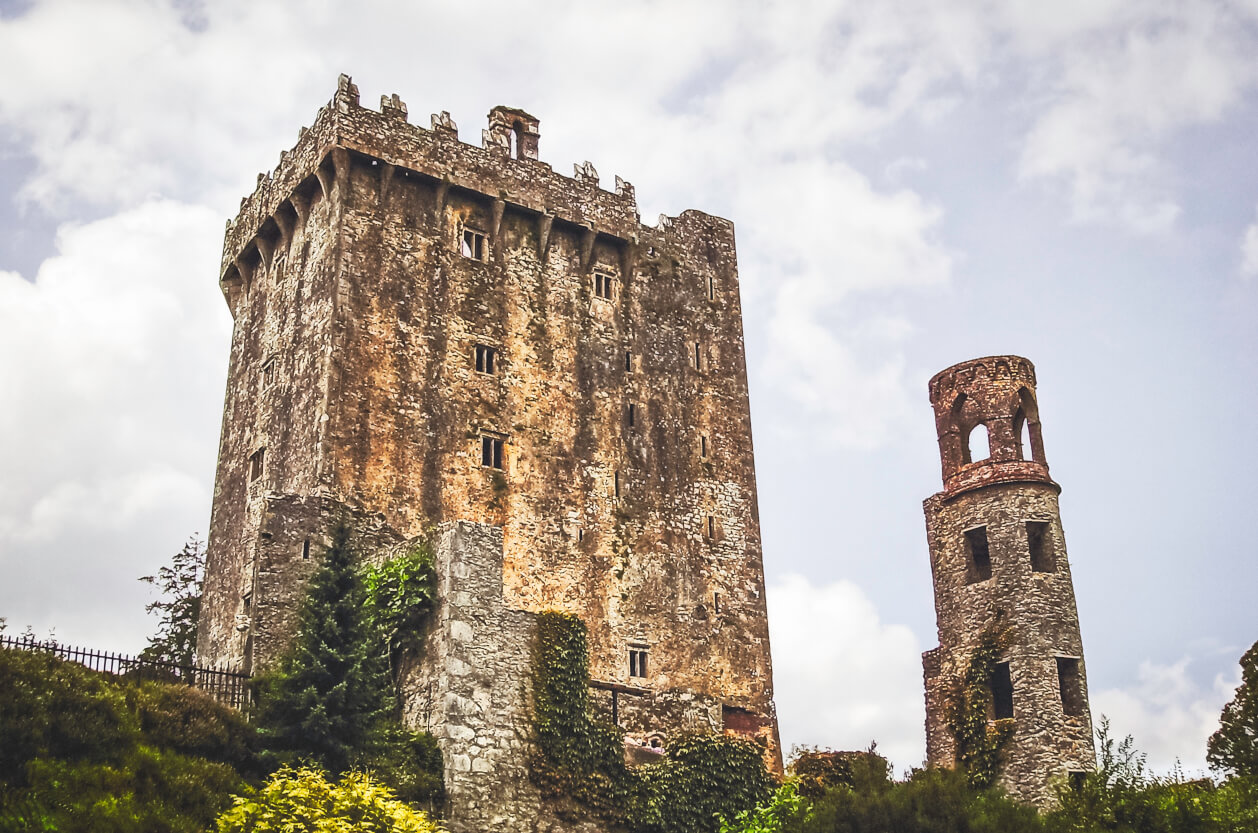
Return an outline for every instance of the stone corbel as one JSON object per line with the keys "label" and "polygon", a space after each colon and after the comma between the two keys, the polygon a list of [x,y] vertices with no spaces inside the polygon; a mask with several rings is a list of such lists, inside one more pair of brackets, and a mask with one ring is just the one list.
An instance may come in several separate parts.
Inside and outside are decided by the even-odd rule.
{"label": "stone corbel", "polygon": [[349,191],[350,159],[348,151],[342,147],[334,147],[330,153],[334,168],[336,185],[341,191],[341,198],[343,202],[348,202]]}
{"label": "stone corbel", "polygon": [[379,161],[378,165],[379,169],[379,204],[383,207],[386,203],[387,195],[397,167],[387,162]]}
{"label": "stone corbel", "polygon": [[435,225],[443,215],[445,210],[449,189],[451,184],[449,178],[444,178],[437,184],[436,191],[435,208],[433,220]]}
{"label": "stone corbel", "polygon": [[588,272],[592,264],[593,252],[596,233],[592,226],[583,226],[581,241],[580,260],[581,268],[583,273]]}
{"label": "stone corbel", "polygon": [[554,215],[549,213],[541,213],[538,218],[537,232],[538,240],[538,254],[542,263],[546,262],[548,254],[549,242],[554,219]]}

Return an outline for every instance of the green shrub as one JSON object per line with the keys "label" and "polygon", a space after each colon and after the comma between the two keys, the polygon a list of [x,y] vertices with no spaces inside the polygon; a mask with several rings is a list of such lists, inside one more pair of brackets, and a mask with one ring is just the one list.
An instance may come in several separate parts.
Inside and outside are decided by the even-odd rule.
{"label": "green shrub", "polygon": [[18,831],[99,831],[177,833],[205,830],[243,780],[239,768],[248,769],[252,761],[252,730],[234,712],[183,686],[115,678],[41,652],[0,650],[0,788],[0,829]]}
{"label": "green shrub", "polygon": [[240,713],[217,702],[205,692],[189,686],[139,681],[126,687],[127,706],[138,716],[140,729],[148,744],[229,764],[242,772],[260,775],[258,762],[256,733]]}
{"label": "green shrub", "polygon": [[284,766],[258,792],[235,798],[233,806],[220,816],[217,823],[218,833],[339,833],[354,831],[373,831],[377,833],[439,833],[440,828],[424,814],[397,800],[389,789],[373,781],[369,775],[358,772],[347,773],[338,783],[329,782],[322,770],[306,768],[292,769]]}

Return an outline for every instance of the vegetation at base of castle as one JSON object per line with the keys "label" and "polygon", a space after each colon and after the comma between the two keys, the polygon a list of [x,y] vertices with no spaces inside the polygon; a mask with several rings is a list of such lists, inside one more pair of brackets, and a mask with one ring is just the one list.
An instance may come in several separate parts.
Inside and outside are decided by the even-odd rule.
{"label": "vegetation at base of castle", "polygon": [[[367,584],[351,544],[348,526],[339,524],[320,567],[310,579],[298,616],[297,631],[291,649],[276,670],[258,680],[256,721],[269,765],[311,763],[335,774],[356,768],[374,770],[405,802],[432,807],[443,800],[441,757],[431,736],[404,729],[389,669],[389,638],[367,612],[376,605],[368,606]],[[395,584],[403,597],[422,584],[404,568],[377,583],[378,589],[391,584],[400,576],[412,576]],[[383,588],[375,601],[400,612],[396,625],[410,615],[400,600],[387,601]]]}
{"label": "vegetation at base of castle", "polygon": [[247,779],[260,775],[253,731],[238,713],[218,704],[198,690],[185,686],[103,674],[43,652],[0,649],[0,829],[8,831],[84,831],[112,833],[155,833],[205,830]]}
{"label": "vegetation at base of castle", "polygon": [[812,748],[799,749],[792,762],[793,781],[801,797],[813,800],[821,797],[828,789],[838,786],[846,786],[859,789],[868,789],[889,781],[891,769],[888,760],[876,752],[876,744],[872,744],[866,751],[825,751]]}
{"label": "vegetation at base of castle", "polygon": [[316,768],[290,768],[286,766],[275,773],[260,790],[234,799],[233,806],[219,817],[216,830],[220,833],[289,833],[294,830],[309,833],[347,833],[351,831],[379,831],[383,833],[440,833],[440,828],[423,813],[398,800],[392,791],[363,772],[349,772],[335,782],[329,781],[325,772]]}
{"label": "vegetation at base of castle", "polygon": [[536,754],[531,764],[531,778],[545,796],[555,802],[562,814],[575,818],[588,813],[636,833],[716,833],[722,817],[731,817],[770,797],[772,781],[765,767],[762,747],[753,742],[712,734],[682,734],[669,741],[663,761],[630,769],[624,762],[623,732],[617,727],[592,718],[589,699],[588,649],[584,624],[575,616],[554,612],[539,614],[532,660]]}
{"label": "vegetation at base of castle", "polygon": [[1002,750],[1014,734],[1014,720],[1008,719],[989,721],[993,700],[991,681],[1001,654],[1008,640],[1005,632],[996,623],[985,630],[970,657],[966,671],[959,685],[952,693],[947,709],[948,727],[954,739],[956,760],[960,769],[965,772],[972,787],[982,789],[994,784],[1000,770]]}
{"label": "vegetation at base of castle", "polygon": [[1231,701],[1225,705],[1220,718],[1220,727],[1209,739],[1207,749],[1207,760],[1211,767],[1217,771],[1242,776],[1258,778],[1258,640],[1241,658],[1242,681]]}
{"label": "vegetation at base of castle", "polygon": [[998,787],[973,787],[964,771],[940,768],[914,770],[897,782],[869,767],[855,771],[852,782],[826,786],[818,797],[808,798],[800,793],[799,760],[792,765],[793,773],[771,800],[725,824],[722,833],[1014,833],[1258,833],[1258,779],[1235,777],[1219,785],[1209,779],[1189,780],[1178,774],[1168,777],[1155,777],[1146,772],[1143,756],[1133,750],[1130,736],[1119,744],[1109,737],[1108,721],[1102,720],[1098,733],[1098,768],[1084,777],[1081,784],[1058,784],[1058,808],[1042,813],[1005,795]]}
{"label": "vegetation at base of castle", "polygon": [[206,554],[205,543],[194,536],[173,557],[170,565],[160,567],[156,575],[140,577],[140,581],[153,585],[161,592],[161,598],[145,606],[146,613],[159,613],[158,633],[149,638],[149,644],[140,654],[141,659],[173,663],[182,666],[191,666],[194,662],[197,638],[197,626],[200,613]]}
{"label": "vegetation at base of castle", "polygon": [[424,626],[436,603],[436,576],[433,554],[429,544],[423,539],[410,547],[406,553],[369,568],[364,575],[366,594],[366,613],[369,626],[386,646],[395,685],[401,658],[406,653],[420,650]]}

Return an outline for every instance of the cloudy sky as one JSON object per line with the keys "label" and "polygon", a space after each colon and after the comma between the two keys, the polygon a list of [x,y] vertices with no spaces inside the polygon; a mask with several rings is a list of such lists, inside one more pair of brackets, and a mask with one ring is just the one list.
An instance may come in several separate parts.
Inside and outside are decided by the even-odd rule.
{"label": "cloudy sky", "polygon": [[446,109],[475,142],[491,105],[523,107],[542,119],[541,157],[562,173],[583,160],[634,183],[644,219],[696,207],[736,222],[780,715],[784,743],[861,749],[874,739],[902,771],[924,757],[920,652],[937,644],[921,502],[941,486],[926,379],[954,362],[995,353],[1020,353],[1036,363],[1047,457],[1058,482],[1082,625],[1094,712],[1134,739],[1156,768],[1203,768],[1205,741],[1239,677],[1237,658],[1258,636],[1255,528],[1258,384],[1258,2],[1091,0],[763,2],[358,2],[354,4],[165,0],[0,0],[0,447],[0,616],[67,641],[133,652],[151,629],[139,576],[153,571],[208,521],[231,322],[215,282],[224,222],[334,91],[338,72],[353,74],[366,104],[399,92],[417,124]]}

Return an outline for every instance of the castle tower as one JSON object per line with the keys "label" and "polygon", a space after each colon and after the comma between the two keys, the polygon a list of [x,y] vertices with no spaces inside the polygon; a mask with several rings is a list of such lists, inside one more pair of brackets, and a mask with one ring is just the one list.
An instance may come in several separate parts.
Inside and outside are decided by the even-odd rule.
{"label": "castle tower", "polygon": [[500,577],[477,579],[478,592],[502,595],[490,601],[456,589],[463,616],[474,606],[532,613],[555,608],[580,615],[588,627],[595,691],[632,736],[699,728],[759,735],[778,753],[734,231],[730,221],[691,210],[644,226],[631,185],[617,177],[610,191],[587,161],[566,178],[538,159],[539,120],[519,109],[493,108],[479,146],[462,142],[448,112],[432,116],[430,129],[412,125],[398,96],[382,97],[379,111],[360,105],[357,87],[343,75],[335,95],[228,223],[219,277],[234,323],[198,645],[201,660],[226,668],[260,671],[281,656],[293,632],[295,608],[336,518],[352,519],[360,547],[376,554],[448,523],[496,527],[495,536],[468,533],[449,540],[500,540]]}
{"label": "castle tower", "polygon": [[996,356],[960,363],[937,374],[928,383],[942,461],[944,489],[924,502],[940,646],[924,654],[928,763],[954,767],[957,753],[948,714],[973,653],[986,631],[1003,633],[1001,652],[990,681],[993,720],[1012,720],[1013,735],[1003,749],[999,782],[1014,796],[1045,807],[1054,801],[1054,785],[1093,768],[1095,759],[1080,630],[1058,505],[1059,486],[1051,479],[1045,456],[1032,363],[1017,356]]}

